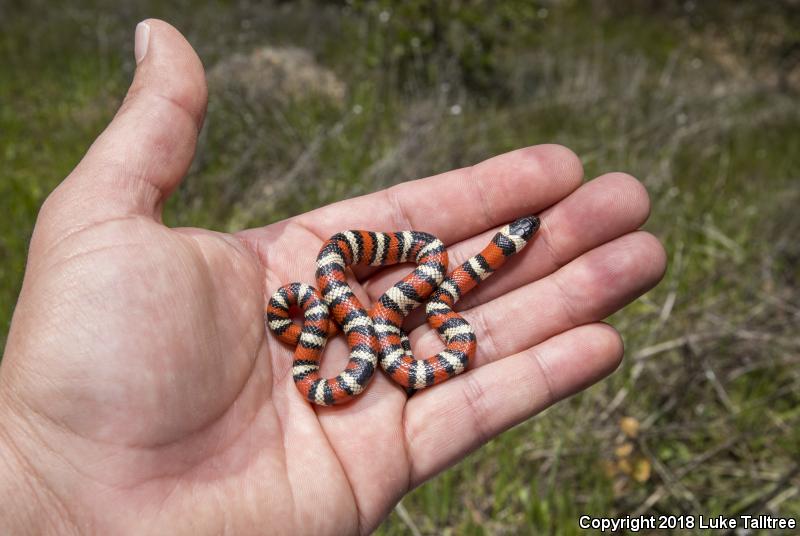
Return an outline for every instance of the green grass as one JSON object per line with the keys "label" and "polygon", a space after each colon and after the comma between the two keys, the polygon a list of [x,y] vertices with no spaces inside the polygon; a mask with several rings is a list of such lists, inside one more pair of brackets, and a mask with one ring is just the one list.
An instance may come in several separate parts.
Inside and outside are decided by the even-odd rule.
{"label": "green grass", "polygon": [[[221,2],[207,4],[136,2],[121,11],[92,3],[62,11],[28,3],[0,21],[0,210],[7,216],[0,221],[0,343],[6,332],[24,269],[27,244],[39,205],[113,115],[133,71],[132,34],[136,21],[151,15],[166,18],[187,34],[209,69],[230,55],[264,45],[303,47],[348,86],[342,101],[311,93],[256,100],[225,84],[211,86],[209,111],[195,166],[167,208],[167,223],[229,230],[266,224],[335,200],[470,163],[516,147],[547,141],[569,145],[582,157],[588,178],[609,170],[625,170],[642,179],[651,194],[654,212],[646,228],[664,241],[671,261],[664,283],[611,319],[625,337],[627,358],[615,376],[496,439],[462,463],[410,494],[379,532],[404,535],[412,527],[427,534],[578,533],[578,514],[732,514],[756,511],[787,515],[800,511],[796,455],[800,448],[800,344],[795,327],[800,316],[800,221],[796,208],[800,199],[800,89],[792,71],[800,23],[788,4],[745,2],[723,9],[712,6],[645,8],[639,2],[498,2],[471,0],[457,10],[415,2],[363,1],[282,5]],[[619,422],[627,417],[639,423],[638,433],[625,432]],[[727,31],[745,24],[748,32]]]}

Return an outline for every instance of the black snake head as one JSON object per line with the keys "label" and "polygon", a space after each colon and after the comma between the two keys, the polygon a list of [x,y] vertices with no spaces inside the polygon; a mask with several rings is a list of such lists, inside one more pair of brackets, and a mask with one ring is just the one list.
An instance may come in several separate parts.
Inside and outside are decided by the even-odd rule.
{"label": "black snake head", "polygon": [[540,227],[540,220],[536,215],[531,215],[519,219],[510,224],[509,229],[511,234],[522,237],[527,242]]}

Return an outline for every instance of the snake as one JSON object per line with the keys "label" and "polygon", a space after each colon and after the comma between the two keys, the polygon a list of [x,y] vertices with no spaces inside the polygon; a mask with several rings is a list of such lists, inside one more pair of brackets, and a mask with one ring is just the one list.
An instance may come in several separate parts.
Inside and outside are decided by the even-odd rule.
{"label": "snake", "polygon": [[[323,407],[348,402],[365,390],[379,364],[391,379],[410,392],[438,384],[465,371],[475,354],[477,343],[474,329],[454,308],[456,302],[503,266],[508,258],[523,250],[541,225],[538,216],[526,216],[504,226],[481,251],[448,273],[448,255],[444,243],[431,234],[419,231],[384,232],[353,230],[336,233],[322,245],[316,260],[316,279],[318,288],[299,282],[283,285],[268,300],[265,313],[265,325],[282,341],[294,348],[292,375],[298,390],[308,401]],[[346,269],[353,265],[388,266],[408,262],[416,263],[415,269],[381,295],[368,312],[346,280]],[[414,358],[408,336],[402,326],[404,317],[424,303],[427,323],[437,331],[446,346],[443,350],[425,359]],[[350,352],[346,368],[337,377],[325,378],[320,375],[320,362],[326,342],[340,331],[346,338]],[[295,324],[290,315],[293,305],[302,311],[303,325]]]}

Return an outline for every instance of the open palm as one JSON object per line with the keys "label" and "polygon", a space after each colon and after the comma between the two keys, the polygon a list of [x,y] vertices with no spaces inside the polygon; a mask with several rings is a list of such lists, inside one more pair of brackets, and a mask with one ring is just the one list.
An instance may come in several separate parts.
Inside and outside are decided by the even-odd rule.
{"label": "open palm", "polygon": [[[79,165],[43,205],[31,245],[29,262],[0,374],[2,467],[16,475],[18,497],[0,508],[4,520],[18,519],[31,531],[121,533],[355,533],[373,530],[405,492],[451,465],[495,435],[608,374],[618,363],[623,351],[618,333],[599,321],[657,283],[664,270],[664,253],[656,238],[636,230],[648,216],[648,197],[638,181],[624,174],[608,174],[582,185],[581,163],[568,149],[551,145],[518,150],[476,165],[330,206],[269,226],[229,235],[198,229],[169,229],[160,223],[160,207],[188,169],[207,100],[202,65],[181,35],[166,23],[150,20],[149,45],[121,111]],[[365,393],[344,406],[321,408],[309,405],[296,390],[291,375],[292,350],[263,330],[264,298],[288,281],[314,282],[314,260],[323,241],[342,229],[392,230],[415,229],[431,232],[447,243],[452,267],[479,251],[503,223],[533,212],[542,216],[542,229],[527,249],[462,301],[459,308],[477,332],[478,352],[469,372],[410,397],[378,371]],[[406,265],[379,270],[356,269],[354,288],[366,305],[411,270]],[[407,323],[417,355],[431,355],[442,344],[417,313]],[[346,363],[347,351],[341,336],[328,344],[322,374],[334,376]]]}

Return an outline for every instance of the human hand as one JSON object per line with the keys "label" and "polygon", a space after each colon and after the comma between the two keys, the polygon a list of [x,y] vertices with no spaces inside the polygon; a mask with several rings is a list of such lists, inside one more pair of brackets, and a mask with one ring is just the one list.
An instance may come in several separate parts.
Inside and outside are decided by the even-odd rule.
{"label": "human hand", "polygon": [[[616,331],[600,321],[654,285],[662,277],[666,257],[655,237],[636,230],[648,216],[649,200],[639,181],[615,172],[581,185],[582,171],[578,158],[563,146],[545,145],[514,151],[473,166],[335,204],[269,226],[229,235],[195,228],[168,229],[160,222],[161,206],[188,170],[207,101],[203,67],[188,43],[167,23],[150,19],[148,46],[139,27],[136,78],[119,112],[77,167],[43,204],[32,239],[24,284],[17,304],[0,373],[0,527],[5,532],[189,533],[363,533],[374,529],[406,492],[430,478],[496,435],[609,374],[622,359],[622,342]],[[296,391],[291,374],[292,351],[263,329],[264,298],[287,281],[314,282],[314,261],[322,241],[342,229],[398,230],[419,228],[445,241],[454,267],[481,249],[500,225],[532,212],[541,215],[542,227],[528,248],[461,302],[459,308],[477,332],[478,352],[467,373],[410,397],[378,371],[366,392],[349,404],[328,408],[313,407]],[[358,295],[368,304],[410,270],[404,266],[378,270],[356,269]],[[442,345],[418,313],[407,322],[417,355],[431,355]],[[343,367],[348,353],[340,336],[326,348],[322,374],[332,376]]]}

